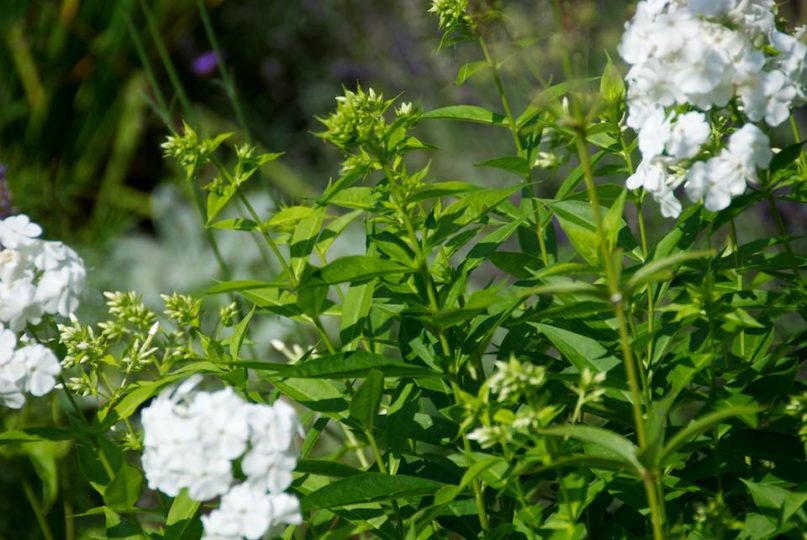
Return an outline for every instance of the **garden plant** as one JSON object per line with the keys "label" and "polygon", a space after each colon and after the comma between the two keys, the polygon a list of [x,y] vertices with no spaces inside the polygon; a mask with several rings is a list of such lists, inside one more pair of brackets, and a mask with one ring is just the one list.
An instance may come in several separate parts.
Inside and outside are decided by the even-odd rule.
{"label": "garden plant", "polygon": [[[207,539],[312,538],[737,539],[802,538],[807,528],[807,370],[804,240],[788,228],[784,209],[803,218],[807,161],[794,112],[807,102],[806,28],[791,29],[772,0],[643,0],[626,24],[619,48],[607,55],[601,77],[586,76],[582,44],[568,42],[556,52],[563,77],[533,69],[542,86],[520,111],[501,71],[511,59],[499,56],[487,38],[509,24],[496,0],[434,0],[428,8],[442,37],[439,55],[462,48],[478,57],[458,67],[457,84],[487,79],[501,99],[493,104],[451,104],[424,111],[414,96],[389,97],[361,82],[344,90],[331,112],[323,111],[317,136],[340,155],[341,167],[316,197],[284,201],[265,215],[252,203],[265,165],[284,157],[256,146],[244,125],[239,133],[207,133],[174,86],[177,102],[154,84],[147,98],[169,133],[161,147],[194,192],[201,220],[218,260],[219,278],[200,296],[162,291],[162,310],[143,303],[142,291],[105,292],[107,316],[98,322],[78,316],[87,270],[76,253],[21,213],[0,219],[0,449],[31,459],[42,484],[19,487],[35,513],[41,537]],[[457,163],[466,157],[434,147],[421,128],[437,122],[511,144],[510,152],[474,164],[499,179],[494,188],[432,173],[432,162]],[[235,277],[217,245],[223,233],[250,236],[263,256],[260,274]],[[242,121],[236,89],[208,19],[204,19],[224,88]],[[265,342],[253,328],[266,320],[292,329],[294,342]],[[573,2],[546,3],[557,36],[568,32]],[[60,490],[87,489],[80,507],[53,508]],[[152,84],[156,68],[141,56]],[[763,234],[766,219],[778,232]]]}

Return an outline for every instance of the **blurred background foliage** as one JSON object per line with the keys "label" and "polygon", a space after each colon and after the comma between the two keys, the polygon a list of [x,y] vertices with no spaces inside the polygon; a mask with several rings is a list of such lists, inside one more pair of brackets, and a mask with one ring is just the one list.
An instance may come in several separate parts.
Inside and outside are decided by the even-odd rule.
{"label": "blurred background foliage", "polygon": [[[334,97],[359,83],[428,109],[451,104],[474,103],[497,109],[499,100],[490,73],[459,68],[482,58],[474,42],[450,46],[438,54],[441,34],[425,0],[0,0],[0,213],[8,211],[8,192],[13,210],[27,213],[44,225],[46,236],[70,241],[89,261],[94,288],[148,290],[153,300],[160,291],[202,289],[218,272],[192,201],[192,189],[162,156],[160,146],[168,133],[167,122],[177,130],[185,117],[208,134],[230,131],[266,150],[286,152],[284,158],[264,168],[260,181],[252,184],[256,206],[269,213],[275,200],[284,203],[316,194],[338,171],[338,153],[311,133],[321,130],[316,116],[326,116],[334,107]],[[482,28],[499,64],[514,111],[521,111],[541,91],[542,82],[559,80],[561,47],[572,47],[581,78],[600,76],[609,52],[619,65],[616,47],[635,2],[624,0],[577,0],[564,2],[566,33],[558,33],[546,0],[471,0],[472,9],[495,9],[500,14]],[[87,508],[86,493],[70,493],[75,468],[56,467],[57,451],[27,444],[23,454],[0,447],[0,539],[41,538],[37,519],[47,519],[55,537],[73,537],[72,520],[63,519],[77,508]],[[507,138],[491,138],[485,127],[431,123],[422,127],[421,139],[442,149],[435,157],[430,176],[493,185],[507,180],[507,173],[473,166],[481,161],[513,153]],[[219,232],[225,257],[235,262],[234,273],[255,278],[262,269],[260,255],[243,236]],[[219,42],[225,65],[235,84],[246,133],[222,83],[205,25],[206,16]],[[781,10],[792,26],[807,23],[807,0],[787,0]],[[782,205],[792,234],[804,234],[804,216]],[[742,222],[739,228],[764,226],[774,235],[773,221],[760,209],[759,222]],[[547,194],[568,165],[545,173]],[[153,106],[163,95],[171,114],[163,119]],[[787,128],[777,135],[782,146],[791,143],[792,137]],[[8,415],[3,422],[30,423],[31,419]],[[267,339],[287,330],[267,326]],[[650,211],[651,233],[662,219]],[[32,411],[26,414],[55,415],[55,411]],[[90,310],[102,302],[88,299]]]}
{"label": "blurred background foliage", "polygon": [[[162,160],[159,145],[168,131],[148,103],[155,98],[153,83],[166,93],[175,129],[182,115],[182,104],[160,55],[162,49],[175,67],[178,80],[198,120],[209,132],[238,130],[235,114],[220,80],[197,0],[3,0],[0,5],[0,162],[7,166],[6,174],[15,207],[43,223],[48,234],[90,246],[102,245],[134,227],[149,228],[153,212],[149,197],[159,184],[176,184],[176,173]],[[295,3],[257,0],[209,0],[204,3],[234,82],[253,141],[268,149],[287,152],[286,158],[264,175],[281,201],[311,195],[335,173],[335,153],[310,133],[320,128],[314,116],[327,114],[342,86],[351,88],[360,83],[430,108],[450,103],[496,103],[495,89],[484,71],[458,86],[457,67],[480,57],[473,44],[464,44],[437,55],[440,34],[424,0],[301,0]],[[566,3],[568,34],[557,34],[547,3],[537,0],[473,0],[472,9],[497,8],[502,14],[485,29],[503,71],[514,108],[520,111],[540,89],[540,81],[557,79],[559,48],[574,46],[584,76],[598,76],[605,61],[605,50],[614,55],[624,22],[630,15],[633,2],[622,0],[579,0]],[[433,173],[483,182],[491,176],[474,168],[473,163],[502,154],[485,136],[483,130],[430,127],[426,140],[447,151],[460,150],[471,159],[436,164]],[[804,21],[804,0],[791,0],[783,12],[796,24]],[[143,66],[143,56],[153,65],[153,81]]]}

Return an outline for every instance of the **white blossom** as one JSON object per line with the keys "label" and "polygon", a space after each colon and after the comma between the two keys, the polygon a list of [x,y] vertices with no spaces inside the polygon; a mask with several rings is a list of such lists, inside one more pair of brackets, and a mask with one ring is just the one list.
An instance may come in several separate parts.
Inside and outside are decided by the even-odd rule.
{"label": "white blossom", "polygon": [[33,241],[41,235],[42,231],[41,227],[37,224],[32,222],[27,215],[21,214],[8,217],[0,221],[0,243],[3,247],[13,249],[30,245]]}
{"label": "white blossom", "polygon": [[[297,461],[294,439],[301,429],[296,413],[291,406],[281,401],[271,405],[247,403],[230,388],[212,392],[197,390],[202,377],[194,376],[175,388],[166,389],[142,411],[141,417],[144,430],[142,463],[149,487],[175,497],[184,488],[194,500],[206,501],[221,496],[220,507],[203,518],[206,539],[251,539],[263,537],[273,526],[301,522],[299,503],[296,497],[284,492],[291,484]],[[246,477],[246,482],[236,483],[233,464],[240,461],[240,470]]]}
{"label": "white blossom", "polygon": [[[757,182],[757,169],[768,167],[772,155],[768,138],[753,122],[778,126],[790,117],[792,107],[807,102],[807,45],[800,41],[805,29],[800,29],[793,35],[776,29],[774,0],[647,0],[639,2],[633,20],[627,25],[618,51],[631,67],[626,75],[628,111],[626,124],[638,132],[638,147],[644,160],[626,183],[630,189],[644,188],[660,203],[663,215],[676,218],[682,209],[674,190],[681,184],[691,200],[703,200],[706,209],[719,210],[728,207],[732,198],[743,194],[748,183]],[[711,119],[726,117],[718,111],[737,98],[744,125],[726,141],[710,140],[712,133]],[[730,112],[733,117],[738,111],[734,107]],[[706,161],[696,161],[712,154]]]}

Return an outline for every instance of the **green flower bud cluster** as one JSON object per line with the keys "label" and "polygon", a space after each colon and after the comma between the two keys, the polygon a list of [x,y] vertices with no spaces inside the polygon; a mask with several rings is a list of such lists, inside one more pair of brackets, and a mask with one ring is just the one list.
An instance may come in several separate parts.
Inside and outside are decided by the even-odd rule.
{"label": "green flower bud cluster", "polygon": [[230,137],[231,133],[220,134],[214,138],[200,138],[196,132],[187,123],[183,123],[183,133],[169,136],[161,146],[165,156],[176,160],[185,171],[187,180],[192,178],[209,160],[213,153],[226,139]]}
{"label": "green flower bud cluster", "polygon": [[435,14],[438,17],[440,29],[447,31],[453,31],[459,29],[466,29],[473,28],[474,24],[468,10],[469,6],[468,0],[433,0],[432,5],[428,12]]}
{"label": "green flower bud cluster", "polygon": [[195,299],[189,296],[176,293],[170,295],[160,295],[165,304],[164,314],[181,328],[198,328],[200,324],[201,299]]}
{"label": "green flower bud cluster", "polygon": [[319,121],[326,127],[326,131],[319,134],[327,141],[331,142],[346,153],[354,147],[365,147],[372,150],[377,150],[383,147],[383,139],[387,129],[385,114],[395,100],[385,100],[382,94],[376,92],[371,88],[366,92],[359,86],[355,92],[345,90],[345,95],[336,97],[337,107],[335,112]]}

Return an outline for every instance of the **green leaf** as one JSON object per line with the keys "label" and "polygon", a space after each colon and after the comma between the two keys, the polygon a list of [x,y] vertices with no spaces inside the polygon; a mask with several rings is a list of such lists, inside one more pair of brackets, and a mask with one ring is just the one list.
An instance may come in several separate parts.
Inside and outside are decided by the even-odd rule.
{"label": "green leaf", "polygon": [[605,102],[609,104],[619,103],[624,96],[625,92],[625,84],[620,73],[614,65],[610,56],[606,51],[607,62],[600,81],[600,94]]}
{"label": "green leaf", "polygon": [[506,156],[478,163],[473,166],[478,167],[489,167],[501,169],[518,175],[523,177],[529,175],[531,168],[529,164],[524,158],[517,156]]}
{"label": "green leaf", "polygon": [[531,270],[536,271],[543,267],[543,262],[540,256],[522,252],[496,251],[490,254],[489,259],[491,263],[500,269],[518,278],[523,279],[529,278],[533,276]]}
{"label": "green leaf", "polygon": [[616,366],[621,364],[620,360],[613,355],[597,341],[588,337],[563,329],[539,323],[529,323],[541,331],[567,360],[580,372],[587,368],[594,373],[607,372]]}
{"label": "green leaf", "polygon": [[311,216],[301,219],[297,224],[292,235],[290,246],[290,254],[291,258],[290,265],[295,277],[299,277],[306,264],[308,257],[312,252],[316,244],[316,240],[322,229],[322,216],[319,212]]}
{"label": "green leaf", "polygon": [[698,418],[677,432],[668,442],[662,451],[659,460],[659,466],[665,466],[670,463],[675,453],[682,447],[712,427],[730,418],[754,415],[761,410],[757,407],[747,406],[730,406],[709,413]]}
{"label": "green leaf", "polygon": [[335,284],[349,282],[365,281],[380,276],[402,274],[413,271],[412,270],[393,261],[370,256],[362,256],[356,255],[337,259],[321,268],[316,275],[324,284]]}
{"label": "green leaf", "polygon": [[372,432],[377,412],[380,405],[384,387],[384,380],[382,372],[372,368],[367,374],[364,382],[356,392],[350,404],[350,416],[358,421],[361,426],[368,432]]}
{"label": "green leaf", "polygon": [[109,507],[118,511],[127,510],[134,508],[140,496],[143,482],[143,475],[140,470],[127,464],[123,464],[121,468],[106,488],[104,492],[104,503]]}
{"label": "green leaf", "polygon": [[290,206],[281,210],[272,216],[272,218],[265,222],[264,225],[269,228],[286,228],[294,225],[300,221],[315,215],[316,211],[314,208],[303,206]]}
{"label": "green leaf", "polygon": [[238,187],[232,184],[227,184],[220,189],[220,191],[210,191],[207,198],[206,217],[206,222],[209,226],[211,223],[221,211],[228,203],[235,194]]}
{"label": "green leaf", "polygon": [[402,475],[391,476],[379,473],[365,472],[360,475],[353,476],[333,482],[309,494],[302,499],[301,504],[303,511],[318,509],[341,507],[356,504],[425,496],[433,494],[443,485],[436,481],[412,476]]}
{"label": "green leaf", "polygon": [[194,519],[200,507],[201,503],[192,499],[188,494],[187,490],[183,489],[178,496],[174,499],[168,512],[164,536],[164,540],[184,540],[190,538],[199,538],[201,531],[201,527],[198,521]]}
{"label": "green leaf", "polygon": [[0,446],[9,444],[36,443],[46,441],[58,441],[75,439],[78,435],[69,429],[46,427],[27,428],[20,430],[7,431],[0,434]]}
{"label": "green leaf", "polygon": [[465,63],[459,68],[456,80],[454,85],[461,86],[466,81],[474,75],[488,68],[490,64],[485,61],[475,61],[473,62]]}
{"label": "green leaf", "polygon": [[258,228],[258,224],[251,220],[243,218],[234,218],[230,219],[226,219],[213,222],[208,225],[210,227],[219,229],[245,231],[252,231]]}
{"label": "green leaf", "polygon": [[253,306],[249,313],[237,324],[233,333],[230,339],[230,343],[229,348],[231,357],[234,362],[238,361],[241,348],[245,338],[251,320],[255,312],[255,307]]}
{"label": "green leaf", "polygon": [[380,355],[364,351],[357,351],[350,353],[341,353],[311,359],[294,364],[281,364],[262,362],[238,362],[238,366],[247,367],[261,371],[276,371],[280,376],[290,378],[349,378],[364,377],[369,370],[378,370],[388,377],[413,377],[434,376],[439,375],[423,367],[414,365]]}
{"label": "green leaf", "polygon": [[640,267],[630,278],[627,283],[628,290],[634,290],[648,283],[669,279],[673,274],[673,269],[677,266],[687,261],[714,256],[714,252],[710,250],[706,251],[697,251],[677,253],[660,259],[654,260]]}
{"label": "green leaf", "polygon": [[596,444],[612,453],[632,468],[634,472],[641,474],[644,468],[638,459],[638,447],[621,435],[605,429],[586,425],[567,425],[558,427],[538,430],[540,434],[558,437],[567,437],[582,441]]}
{"label": "green leaf", "polygon": [[349,288],[344,300],[342,307],[342,313],[340,327],[340,335],[344,350],[356,350],[363,330],[364,324],[370,310],[375,289],[375,285],[373,281],[359,285],[354,285]]}
{"label": "green leaf", "polygon": [[106,528],[106,538],[120,540],[141,540],[146,537],[141,529],[133,522],[124,519],[117,513],[108,507],[104,507],[103,512],[105,516]]}
{"label": "green leaf", "polygon": [[455,105],[441,108],[426,112],[422,115],[421,119],[442,119],[463,121],[493,125],[503,125],[505,121],[505,117],[501,114],[495,113],[479,106],[469,105]]}
{"label": "green leaf", "polygon": [[338,462],[322,459],[323,460],[311,459],[303,459],[298,462],[295,468],[296,473],[309,474],[328,477],[341,478],[363,474],[363,471]]}
{"label": "green leaf", "polygon": [[623,215],[627,192],[627,188],[620,193],[618,198],[606,213],[603,219],[603,225],[609,246],[612,250],[617,244],[617,239],[623,223],[622,215]]}
{"label": "green leaf", "polygon": [[773,157],[770,164],[769,169],[771,173],[778,171],[786,167],[799,158],[802,152],[802,148],[807,142],[807,140],[790,145],[784,148]]}
{"label": "green leaf", "polygon": [[561,201],[550,204],[552,209],[561,227],[565,232],[576,251],[591,265],[598,266],[600,257],[599,244],[599,237],[594,223],[589,204],[579,201]]}

